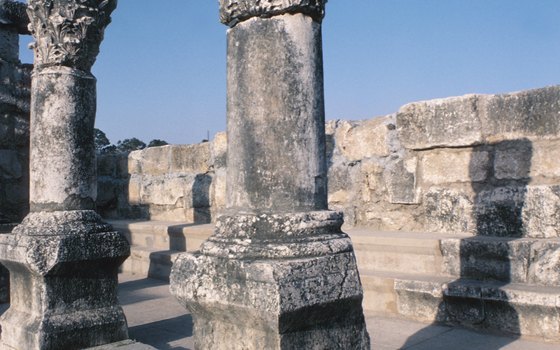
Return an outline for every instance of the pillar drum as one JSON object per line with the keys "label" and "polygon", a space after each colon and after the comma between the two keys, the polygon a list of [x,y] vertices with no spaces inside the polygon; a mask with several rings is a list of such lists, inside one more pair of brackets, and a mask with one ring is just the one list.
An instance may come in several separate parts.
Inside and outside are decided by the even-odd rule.
{"label": "pillar drum", "polygon": [[96,110],[96,80],[92,75],[72,68],[59,66],[35,71],[32,79],[30,147],[30,208],[32,212],[63,210],[94,210],[97,193],[97,185],[94,140],[93,133]]}
{"label": "pillar drum", "polygon": [[30,21],[30,28],[35,40],[34,46],[35,57],[31,96],[30,214],[9,234],[0,235],[0,262],[10,270],[10,307],[0,318],[1,329],[0,348],[24,350],[37,349],[80,349],[119,341],[129,338],[126,319],[117,299],[118,267],[130,254],[129,244],[124,236],[114,230],[95,212],[96,178],[93,128],[96,102],[95,80],[90,71],[98,52],[105,28],[116,5],[116,1],[82,0],[29,0],[27,10]]}
{"label": "pillar drum", "polygon": [[363,296],[361,284],[351,241],[341,230],[343,215],[327,209],[327,199],[321,35],[324,0],[272,0],[265,3],[255,0],[221,0],[221,20],[231,27],[228,31],[228,68],[227,129],[228,135],[227,210],[217,221],[213,235],[203,243],[199,252],[181,254],[174,263],[171,274],[171,291],[193,315],[195,348],[202,349],[369,349],[370,345],[361,304]]}

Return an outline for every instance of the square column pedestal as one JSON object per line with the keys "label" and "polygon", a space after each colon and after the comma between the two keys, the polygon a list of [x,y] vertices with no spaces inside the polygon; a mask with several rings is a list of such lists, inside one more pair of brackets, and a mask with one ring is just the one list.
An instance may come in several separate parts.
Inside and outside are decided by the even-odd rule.
{"label": "square column pedestal", "polygon": [[181,254],[175,262],[171,274],[171,291],[193,315],[195,326],[195,349],[369,349],[369,339],[365,325],[362,308],[362,290],[351,241],[340,229],[343,221],[341,213],[329,211],[317,211],[291,214],[243,214],[219,217],[214,234],[201,247],[199,252]]}
{"label": "square column pedestal", "polygon": [[118,267],[129,255],[129,245],[125,237],[116,232],[93,211],[80,211],[39,212],[30,214],[9,234],[0,235],[0,262],[10,270],[11,298],[10,308],[0,319],[2,328],[0,349],[77,349],[114,342],[128,338],[126,318],[117,300]]}

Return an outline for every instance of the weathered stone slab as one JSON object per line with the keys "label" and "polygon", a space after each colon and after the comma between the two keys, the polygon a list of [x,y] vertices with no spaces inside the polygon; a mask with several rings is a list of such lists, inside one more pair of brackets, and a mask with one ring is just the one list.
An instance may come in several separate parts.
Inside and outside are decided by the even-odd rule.
{"label": "weathered stone slab", "polygon": [[[22,224],[16,227],[11,234],[0,234],[0,254],[3,263],[15,275],[11,280],[10,308],[2,316],[2,347],[16,349],[46,349],[79,348],[118,341],[127,338],[126,317],[117,302],[117,268],[129,254],[129,246],[124,236],[114,231],[93,211],[50,212],[32,213],[25,218]],[[80,266],[80,272],[76,273],[76,266]]]}
{"label": "weathered stone slab", "polygon": [[490,236],[515,237],[520,237],[526,235],[526,229],[524,225],[523,210],[527,194],[527,186],[501,186],[477,191],[475,198],[475,206],[476,234]]}
{"label": "weathered stone slab", "polygon": [[542,241],[534,242],[531,246],[531,259],[528,274],[528,282],[532,284],[551,286],[560,286],[560,242],[557,240],[552,241],[540,240]]}
{"label": "weathered stone slab", "polygon": [[388,136],[389,130],[386,118],[376,118],[368,120],[357,122],[349,128],[344,128],[335,134],[337,135],[336,142],[341,154],[349,161],[355,161],[373,157],[387,157],[390,153]]}
{"label": "weathered stone slab", "polygon": [[532,143],[527,139],[519,139],[517,140],[503,141],[495,144],[494,167],[494,177],[500,180],[509,179],[515,180],[529,179],[532,167],[533,149]]}
{"label": "weathered stone slab", "polygon": [[560,185],[547,186],[544,185],[540,186],[527,186],[522,211],[522,218],[525,236],[539,238],[549,238],[560,237]]}
{"label": "weathered stone slab", "polygon": [[226,168],[227,152],[227,134],[224,132],[218,132],[215,136],[211,143],[211,163],[214,169],[221,168]]}
{"label": "weathered stone slab", "polygon": [[192,188],[195,181],[195,175],[168,176],[146,177],[142,177],[140,204],[169,205],[181,207],[185,207],[185,203],[190,202],[192,203],[192,196],[188,196],[191,198],[186,198],[187,191],[192,191]]}
{"label": "weathered stone slab", "polygon": [[431,187],[423,196],[423,201],[425,213],[425,223],[426,227],[429,231],[440,232],[475,232],[477,225],[474,214],[474,206],[472,194],[457,190],[440,187]]}
{"label": "weathered stone slab", "polygon": [[403,106],[397,114],[396,125],[401,143],[405,148],[417,150],[438,147],[447,147],[468,146],[478,144],[483,141],[481,126],[481,122],[479,118],[477,105],[478,95],[467,95],[467,96],[433,100],[413,103]]}
{"label": "weathered stone slab", "polygon": [[490,142],[528,138],[547,138],[560,136],[560,120],[557,113],[560,108],[560,87],[554,86],[544,88],[500,95],[489,95],[479,100],[480,117],[482,122],[484,137]]}
{"label": "weathered stone slab", "polygon": [[176,145],[171,147],[170,164],[171,164],[170,171],[176,173],[205,173],[209,171],[209,167],[211,156],[210,142],[206,142],[201,144],[189,145]]}
{"label": "weathered stone slab", "polygon": [[421,167],[422,181],[426,184],[433,184],[438,185],[459,182],[480,182],[486,180],[488,176],[490,168],[490,154],[486,151],[478,151],[471,149],[438,149],[433,151],[421,152]]}
{"label": "weathered stone slab", "polygon": [[405,280],[395,279],[395,290],[397,294],[397,309],[399,314],[410,319],[426,322],[444,322],[446,319],[446,307],[443,301],[443,282],[437,281],[421,281]]}
{"label": "weathered stone slab", "polygon": [[418,159],[415,157],[411,157],[407,159],[400,159],[388,163],[384,175],[386,185],[389,198],[389,203],[398,204],[415,204],[419,203],[420,196],[418,192],[417,183],[417,165]]}
{"label": "weathered stone slab", "polygon": [[494,280],[506,282],[521,283],[526,283],[531,256],[531,248],[533,241],[525,239],[518,240],[483,237],[472,237],[474,238],[460,239],[450,238],[441,241],[441,247],[443,258],[443,269],[447,274],[463,278],[482,280]]}
{"label": "weathered stone slab", "polygon": [[530,162],[531,166],[530,173],[531,178],[537,178],[541,177],[549,179],[560,179],[560,163],[555,155],[560,149],[560,140],[546,140],[548,141],[532,142],[532,154]]}

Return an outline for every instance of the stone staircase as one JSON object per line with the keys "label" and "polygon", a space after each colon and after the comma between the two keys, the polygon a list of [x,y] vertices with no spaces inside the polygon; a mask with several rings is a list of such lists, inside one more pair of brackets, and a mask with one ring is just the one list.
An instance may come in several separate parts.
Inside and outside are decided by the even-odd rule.
{"label": "stone staircase", "polygon": [[[520,334],[548,341],[560,341],[560,241],[553,239],[522,238],[518,239],[445,234],[394,232],[377,232],[370,229],[353,228],[344,230],[352,237],[364,290],[364,308],[367,313],[411,319],[428,323],[437,322],[460,325],[505,333]],[[123,271],[167,281],[174,256],[182,251],[194,251],[212,232],[212,224],[198,225],[158,221],[135,222],[131,221],[111,221],[114,227],[127,235],[132,245],[131,256],[123,265]]]}
{"label": "stone staircase", "polygon": [[125,234],[131,245],[131,256],[121,265],[121,271],[157,279],[168,281],[172,264],[176,255],[183,252],[196,250],[207,237],[211,235],[213,228],[213,224],[184,224],[176,222],[160,221],[145,221],[113,220],[108,222],[117,230]]}

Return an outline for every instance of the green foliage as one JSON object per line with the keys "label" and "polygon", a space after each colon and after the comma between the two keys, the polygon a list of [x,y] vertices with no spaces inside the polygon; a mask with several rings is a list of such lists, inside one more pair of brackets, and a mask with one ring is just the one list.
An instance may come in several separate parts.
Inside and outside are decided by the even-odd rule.
{"label": "green foliage", "polygon": [[129,153],[136,150],[141,150],[145,148],[146,148],[146,144],[142,141],[134,137],[132,138],[127,139],[120,141],[120,139],[117,143],[116,147],[118,151],[118,152],[125,153]]}
{"label": "green foliage", "polygon": [[101,130],[96,128],[94,128],[94,138],[95,148],[97,153],[104,153],[104,151],[103,150],[111,144],[105,133]]}
{"label": "green foliage", "polygon": [[147,147],[154,147],[168,145],[168,143],[166,141],[158,139],[155,139],[150,141]]}

